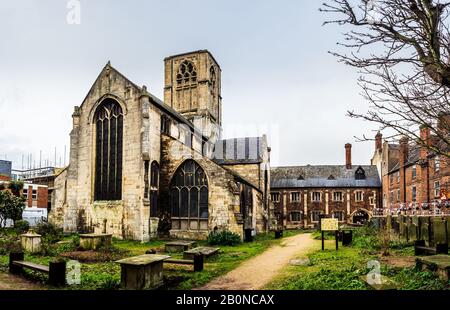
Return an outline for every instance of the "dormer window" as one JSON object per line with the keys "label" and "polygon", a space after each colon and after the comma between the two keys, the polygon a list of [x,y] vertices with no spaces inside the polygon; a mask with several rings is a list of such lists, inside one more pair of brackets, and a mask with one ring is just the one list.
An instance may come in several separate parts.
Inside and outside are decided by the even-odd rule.
{"label": "dormer window", "polygon": [[364,169],[360,166],[359,166],[357,170],[355,172],[355,179],[358,180],[362,180],[366,179],[366,177]]}

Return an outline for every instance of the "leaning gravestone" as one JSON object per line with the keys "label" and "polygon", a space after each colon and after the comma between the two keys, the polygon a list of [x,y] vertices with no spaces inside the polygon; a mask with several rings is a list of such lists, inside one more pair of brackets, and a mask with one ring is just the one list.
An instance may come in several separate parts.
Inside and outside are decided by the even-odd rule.
{"label": "leaning gravestone", "polygon": [[450,243],[450,216],[446,216],[445,220],[446,219],[447,234],[447,238],[449,245]]}
{"label": "leaning gravestone", "polygon": [[434,218],[433,219],[433,224],[434,244],[446,244],[448,243],[447,236],[447,228],[446,223],[444,218],[436,217]]}
{"label": "leaning gravestone", "polygon": [[399,219],[399,226],[400,238],[403,240],[408,240],[408,228],[406,222],[406,218],[403,216],[399,216],[398,221]]}
{"label": "leaning gravestone", "polygon": [[430,217],[426,216],[424,216],[419,218],[420,224],[420,234],[419,238],[420,240],[424,240],[427,244],[429,241],[429,226]]}
{"label": "leaning gravestone", "polygon": [[408,225],[409,242],[410,241],[416,241],[418,237],[418,227],[411,221]]}

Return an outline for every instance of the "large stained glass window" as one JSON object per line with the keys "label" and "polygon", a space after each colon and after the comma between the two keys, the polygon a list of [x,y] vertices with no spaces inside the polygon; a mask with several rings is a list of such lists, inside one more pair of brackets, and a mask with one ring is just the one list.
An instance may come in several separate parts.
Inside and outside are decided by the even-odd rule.
{"label": "large stained glass window", "polygon": [[176,171],[172,179],[170,187],[170,201],[171,209],[172,229],[181,230],[208,230],[208,183],[203,169],[193,160],[187,160]]}
{"label": "large stained glass window", "polygon": [[107,98],[98,107],[95,113],[94,120],[96,128],[96,134],[95,143],[96,147],[95,160],[95,183],[94,200],[121,200],[122,196],[122,160],[123,114],[120,105],[115,100]]}

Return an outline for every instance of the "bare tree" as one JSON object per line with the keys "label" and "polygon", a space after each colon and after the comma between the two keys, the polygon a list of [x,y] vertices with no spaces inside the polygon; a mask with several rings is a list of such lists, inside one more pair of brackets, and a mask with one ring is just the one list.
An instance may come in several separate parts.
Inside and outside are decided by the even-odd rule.
{"label": "bare tree", "polygon": [[[420,145],[425,145],[437,154],[449,157],[450,132],[450,34],[448,24],[450,2],[434,0],[330,0],[322,5],[320,11],[338,15],[336,19],[328,20],[323,24],[337,24],[349,29],[344,34],[343,42],[337,44],[346,52],[329,52],[345,64],[358,68],[361,74],[358,83],[362,90],[362,94],[370,103],[367,112],[348,111],[349,116],[377,123],[381,130],[389,128],[392,133],[388,138],[396,138],[400,136],[407,136]],[[428,127],[439,143],[429,144],[421,138],[417,128],[424,125]],[[364,136],[363,140],[369,139]]]}

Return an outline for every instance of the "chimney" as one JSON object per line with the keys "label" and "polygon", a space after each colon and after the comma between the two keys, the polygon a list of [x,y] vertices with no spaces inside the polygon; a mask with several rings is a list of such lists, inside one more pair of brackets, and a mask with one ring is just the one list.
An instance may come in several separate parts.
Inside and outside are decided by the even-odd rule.
{"label": "chimney", "polygon": [[378,130],[378,132],[375,137],[375,150],[377,151],[381,151],[382,149],[382,135]]}
{"label": "chimney", "polygon": [[351,151],[352,145],[350,143],[346,143],[348,144],[345,144],[346,154],[346,169],[351,169],[352,167],[351,155]]}
{"label": "chimney", "polygon": [[429,146],[431,143],[431,135],[429,126],[425,125],[422,125],[420,128],[420,139],[422,144],[425,144],[420,147],[420,159],[425,160],[427,159],[428,151],[427,147],[425,146]]}
{"label": "chimney", "polygon": [[400,163],[400,167],[404,167],[404,166],[408,160],[409,152],[409,138],[405,136],[400,139],[400,160],[399,158]]}

